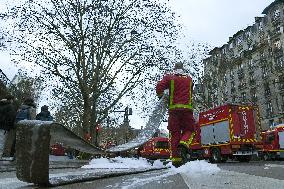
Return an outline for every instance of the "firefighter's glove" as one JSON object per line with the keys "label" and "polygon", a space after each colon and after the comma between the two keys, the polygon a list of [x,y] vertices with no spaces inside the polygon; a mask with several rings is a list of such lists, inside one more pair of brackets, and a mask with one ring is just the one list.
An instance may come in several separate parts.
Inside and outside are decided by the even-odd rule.
{"label": "firefighter's glove", "polygon": [[164,94],[165,96],[169,96],[169,89],[165,89],[167,90],[164,90]]}

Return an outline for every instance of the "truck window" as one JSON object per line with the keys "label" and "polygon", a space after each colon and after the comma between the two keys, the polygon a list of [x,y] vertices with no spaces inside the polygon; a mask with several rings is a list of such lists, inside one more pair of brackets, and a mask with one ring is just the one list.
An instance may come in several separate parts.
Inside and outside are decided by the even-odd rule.
{"label": "truck window", "polygon": [[164,141],[157,141],[155,145],[155,148],[168,149],[169,147],[169,146],[168,142]]}

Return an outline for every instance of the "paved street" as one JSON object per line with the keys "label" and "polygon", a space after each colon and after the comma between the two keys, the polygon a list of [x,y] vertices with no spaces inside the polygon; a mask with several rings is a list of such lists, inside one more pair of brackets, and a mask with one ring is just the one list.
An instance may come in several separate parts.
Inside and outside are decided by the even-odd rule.
{"label": "paved street", "polygon": [[[227,188],[249,189],[273,189],[284,188],[284,177],[283,173],[284,169],[284,161],[270,161],[266,162],[262,161],[256,161],[248,163],[230,162],[217,165],[222,170],[214,174],[208,174],[204,173],[195,175],[194,176],[183,173],[178,173],[171,168],[141,173],[93,180],[85,182],[59,186],[52,188],[61,189],[77,189],[75,188],[89,189],[93,188],[100,189],[107,188],[111,189],[113,188],[132,189],[156,189],[163,188],[168,189],[172,188],[181,189],[185,188],[196,189],[223,189]],[[15,171],[11,171],[9,172],[4,172],[0,173],[0,181],[1,189],[9,189],[18,188],[25,189],[40,188],[29,184],[18,181],[15,177]],[[50,174],[54,176],[59,176],[63,174],[74,174],[80,170],[73,168],[69,168],[67,169],[51,169]],[[107,168],[106,170],[100,170],[103,172],[108,172]]]}

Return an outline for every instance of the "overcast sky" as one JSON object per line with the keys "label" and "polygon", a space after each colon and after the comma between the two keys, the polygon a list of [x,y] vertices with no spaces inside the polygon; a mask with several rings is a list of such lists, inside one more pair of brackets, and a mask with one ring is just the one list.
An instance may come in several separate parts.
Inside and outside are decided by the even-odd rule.
{"label": "overcast sky", "polygon": [[[245,28],[250,25],[254,24],[254,18],[257,16],[262,16],[262,12],[268,5],[275,0],[169,0],[169,2],[173,8],[173,9],[180,17],[180,22],[185,26],[185,32],[189,39],[197,41],[209,43],[213,47],[217,46],[221,46],[229,41],[227,40],[240,30]],[[9,63],[9,55],[6,53],[1,55],[0,62],[0,67],[7,75],[10,79],[13,77],[15,70]],[[6,0],[0,0],[0,9],[3,4]]]}
{"label": "overcast sky", "polygon": [[181,21],[184,25],[186,27],[186,31],[190,38],[197,41],[207,42],[214,47],[217,46],[221,46],[229,41],[227,40],[240,30],[244,29],[248,26],[253,24],[255,16],[262,16],[262,11],[275,0],[169,0],[174,10],[180,17]]}

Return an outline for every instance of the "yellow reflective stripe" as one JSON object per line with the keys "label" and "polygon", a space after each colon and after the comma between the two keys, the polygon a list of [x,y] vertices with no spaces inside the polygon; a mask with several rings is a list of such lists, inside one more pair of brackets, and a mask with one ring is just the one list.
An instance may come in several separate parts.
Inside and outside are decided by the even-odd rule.
{"label": "yellow reflective stripe", "polygon": [[195,134],[195,132],[193,132],[190,137],[187,141],[180,141],[180,144],[183,144],[187,146],[188,148],[190,146],[194,138]]}
{"label": "yellow reflective stripe", "polygon": [[182,160],[182,158],[174,157],[172,157],[170,158],[172,162],[181,162]]}
{"label": "yellow reflective stripe", "polygon": [[174,80],[171,80],[170,83],[170,103],[169,107],[170,109],[173,104],[174,89]]}
{"label": "yellow reflective stripe", "polygon": [[183,141],[180,141],[180,144],[182,144],[186,146],[188,146],[187,142]]}
{"label": "yellow reflective stripe", "polygon": [[192,109],[192,95],[191,90],[192,82],[189,83],[189,103],[187,104],[173,104],[174,92],[174,80],[171,80],[170,83],[170,100],[169,109],[180,108]]}
{"label": "yellow reflective stripe", "polygon": [[169,109],[170,107],[170,109],[177,108],[185,108],[192,109],[192,105],[190,104],[186,105],[182,104],[177,104],[173,105],[170,105]]}

